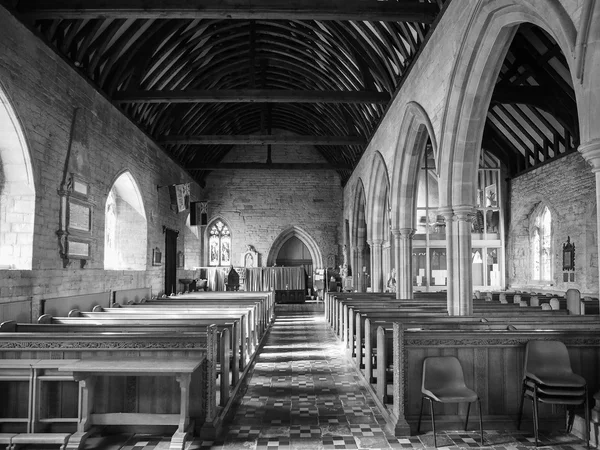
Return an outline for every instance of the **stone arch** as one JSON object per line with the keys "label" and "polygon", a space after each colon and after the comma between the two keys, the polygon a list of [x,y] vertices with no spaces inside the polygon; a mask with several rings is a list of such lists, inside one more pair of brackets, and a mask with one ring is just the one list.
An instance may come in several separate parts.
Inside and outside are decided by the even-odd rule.
{"label": "stone arch", "polygon": [[497,76],[518,25],[522,23],[532,23],[547,31],[557,42],[569,63],[569,68],[573,66],[572,54],[575,42],[576,30],[568,14],[558,1],[536,0],[485,0],[478,5],[465,33],[449,83],[450,90],[445,109],[440,142],[441,153],[438,158],[440,170],[440,201],[442,206],[471,206],[475,204],[477,169],[486,117]]}
{"label": "stone arch", "polygon": [[[392,229],[398,230],[403,229],[413,229],[415,222],[416,198],[419,169],[423,153],[428,139],[430,139],[436,159],[439,154],[433,127],[427,113],[421,105],[415,102],[408,102],[400,129],[400,136],[396,152],[397,157],[394,162],[391,191]],[[439,164],[436,164],[436,170],[439,174]]]}
{"label": "stone arch", "polygon": [[6,269],[32,270],[35,209],[35,185],[30,153],[21,123],[2,84],[0,84],[0,253],[0,268]]}
{"label": "stone arch", "polygon": [[[358,244],[359,237],[366,241],[367,237],[367,233],[366,226],[367,222],[366,199],[365,189],[364,184],[361,178],[359,178],[356,185],[354,196],[354,200],[351,215],[351,239],[354,249]],[[361,226],[364,222],[365,226]]]}
{"label": "stone arch", "polygon": [[126,170],[117,175],[108,192],[105,207],[104,266],[105,270],[145,270],[147,263],[147,220],[142,196],[138,184],[130,171]]}
{"label": "stone arch", "polygon": [[280,250],[286,241],[288,241],[291,237],[295,237],[305,244],[308,249],[313,261],[313,266],[314,270],[326,268],[325,267],[322,254],[320,249],[313,237],[307,232],[301,228],[296,226],[291,226],[279,234],[279,235],[274,241],[268,253],[267,266],[273,266],[275,262]]}
{"label": "stone arch", "polygon": [[384,235],[385,227],[386,208],[389,204],[390,182],[387,167],[384,159],[380,152],[376,151],[374,155],[374,159],[371,171],[368,199],[366,206],[369,210],[367,215],[371,221],[368,227],[369,234],[368,239],[373,240],[378,239],[385,240],[388,238]]}

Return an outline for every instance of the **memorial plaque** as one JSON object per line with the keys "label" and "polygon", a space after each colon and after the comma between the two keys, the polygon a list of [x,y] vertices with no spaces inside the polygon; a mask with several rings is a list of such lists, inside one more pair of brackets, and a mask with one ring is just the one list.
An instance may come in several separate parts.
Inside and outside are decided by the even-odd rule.
{"label": "memorial plaque", "polygon": [[77,257],[88,258],[90,254],[90,244],[87,242],[78,241],[70,240],[68,244],[68,257]]}
{"label": "memorial plaque", "polygon": [[91,207],[75,202],[71,201],[69,203],[69,223],[68,225],[70,229],[78,230],[88,232],[91,230],[90,223]]}

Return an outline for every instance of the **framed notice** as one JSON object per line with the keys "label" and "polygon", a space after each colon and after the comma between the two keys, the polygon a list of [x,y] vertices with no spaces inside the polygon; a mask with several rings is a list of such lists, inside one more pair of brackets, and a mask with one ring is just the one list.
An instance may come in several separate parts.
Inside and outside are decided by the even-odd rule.
{"label": "framed notice", "polygon": [[91,254],[90,249],[90,242],[86,240],[70,237],[67,243],[67,257],[75,259],[89,259]]}
{"label": "framed notice", "polygon": [[69,231],[76,231],[86,233],[91,233],[92,211],[91,205],[89,203],[69,197],[67,215],[67,227]]}

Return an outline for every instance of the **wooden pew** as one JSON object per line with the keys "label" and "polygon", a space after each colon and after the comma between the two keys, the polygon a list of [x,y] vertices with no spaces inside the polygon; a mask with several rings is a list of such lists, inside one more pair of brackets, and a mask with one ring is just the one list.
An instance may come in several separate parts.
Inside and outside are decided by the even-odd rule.
{"label": "wooden pew", "polygon": [[[589,329],[587,325],[578,330],[519,331],[409,330],[400,323],[396,323],[393,330],[393,360],[392,364],[393,382],[393,400],[388,427],[398,435],[410,434],[410,423],[414,424],[418,416],[421,399],[421,374],[423,359],[428,356],[453,355],[459,359],[465,372],[466,383],[480,395],[486,422],[514,420],[518,412],[525,346],[528,341],[534,339],[563,341],[568,347],[573,371],[586,378],[589,392],[597,392],[600,386],[597,370],[600,364],[600,332],[599,328]],[[439,421],[451,421],[464,412],[461,406],[444,405],[435,413]],[[557,419],[564,424],[564,417],[557,418],[552,407],[542,407],[539,414],[547,420]]]}
{"label": "wooden pew", "polygon": [[[157,370],[162,367],[169,371],[170,362],[183,359],[201,361],[201,366],[191,374],[189,391],[182,393],[176,383],[160,381],[157,377],[141,377],[135,384],[139,389],[131,389],[112,377],[99,377],[95,385],[98,393],[95,413],[100,414],[124,408],[133,408],[135,412],[146,412],[154,414],[162,414],[181,401],[182,394],[188,399],[190,420],[194,420],[197,432],[202,436],[214,438],[222,425],[223,418],[219,417],[216,402],[216,362],[214,358],[217,351],[217,328],[211,325],[204,332],[170,333],[157,334],[132,332],[126,333],[44,333],[6,332],[0,333],[0,377],[10,361],[22,359],[55,360],[81,359],[86,361],[107,360],[150,361]],[[84,432],[76,432],[69,440],[67,448],[78,448],[88,435]],[[146,393],[161,392],[161,402],[152,402],[150,398],[136,396],[138,391]],[[73,395],[77,395],[79,390],[75,388]]]}
{"label": "wooden pew", "polygon": [[0,332],[37,333],[45,334],[56,333],[110,333],[114,334],[125,333],[150,333],[154,335],[171,333],[175,331],[179,333],[192,332],[201,332],[211,325],[215,325],[217,329],[217,375],[220,379],[219,390],[220,394],[219,399],[220,406],[225,406],[229,400],[231,385],[236,386],[240,379],[240,356],[239,352],[234,344],[237,339],[239,323],[229,320],[224,320],[219,323],[215,320],[180,323],[176,324],[177,329],[173,330],[175,325],[167,320],[133,324],[129,323],[107,324],[99,324],[95,322],[90,322],[62,324],[55,323],[35,324],[19,323],[12,321],[7,321],[0,324]]}

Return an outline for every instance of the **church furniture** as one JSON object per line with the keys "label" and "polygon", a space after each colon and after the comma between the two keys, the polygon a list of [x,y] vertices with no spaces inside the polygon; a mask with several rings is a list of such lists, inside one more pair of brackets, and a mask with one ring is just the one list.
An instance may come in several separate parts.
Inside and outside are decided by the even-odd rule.
{"label": "church furniture", "polygon": [[[393,398],[388,426],[398,434],[405,432],[418,416],[421,383],[420,370],[424,357],[441,355],[456,356],[464,367],[470,368],[465,376],[481,396],[486,421],[503,420],[507,417],[517,418],[518,406],[514,400],[519,397],[526,342],[534,339],[547,340],[561,339],[567,347],[573,363],[573,370],[583,376],[592,392],[597,391],[600,385],[597,375],[596,368],[600,362],[600,328],[589,329],[585,324],[578,330],[563,331],[558,328],[554,330],[493,330],[489,331],[471,330],[410,330],[400,323],[395,323],[393,329],[392,366],[393,382],[391,387]],[[547,408],[541,413],[546,422],[557,420],[564,423],[564,418],[557,417],[551,409]],[[441,414],[452,421],[457,409],[444,407]]]}
{"label": "church furniture", "polygon": [[275,293],[276,303],[305,303],[305,294],[304,290],[300,289],[293,289],[291,290],[276,290]]}
{"label": "church furniture", "polygon": [[[531,340],[526,345],[521,397],[519,406],[518,429],[521,423],[524,399],[529,398],[532,402],[535,442],[536,448],[538,444],[538,403],[561,404],[570,407],[583,405],[586,431],[584,437],[589,450],[589,414],[587,384],[583,377],[572,371],[569,353],[565,344],[557,340]],[[567,432],[571,431],[572,421],[568,422]]]}
{"label": "church furniture", "polygon": [[[0,433],[0,443],[6,444],[8,448],[16,448],[20,445],[30,444],[53,445],[58,445],[64,450],[71,434],[53,430],[53,425],[57,424],[76,423],[76,404],[71,409],[74,417],[56,417],[45,414],[48,409],[43,395],[45,383],[75,382],[72,373],[57,373],[60,367],[71,363],[75,360],[27,359],[0,360],[0,381],[6,382],[6,388],[12,390],[8,397],[4,392],[4,401],[10,401],[11,405],[6,410],[10,415],[0,418],[0,424],[11,424],[14,431],[6,433]],[[27,385],[22,392],[9,382],[21,382]]]}
{"label": "church furniture", "polygon": [[[151,287],[143,287],[141,288],[137,288],[121,289],[112,291],[111,296],[111,300],[110,304],[126,304],[139,303],[144,300],[150,300],[152,297]],[[92,309],[90,308],[74,308],[84,311]],[[105,307],[110,306],[103,303],[98,303],[96,304]]]}
{"label": "church furniture", "polygon": [[[4,332],[0,333],[0,361],[19,359],[35,359],[54,360],[73,359],[92,360],[100,358],[126,358],[133,359],[146,358],[155,361],[157,365],[165,364],[172,359],[203,359],[201,370],[194,372],[192,381],[194,388],[191,396],[190,411],[191,417],[195,420],[196,432],[202,437],[210,438],[215,436],[222,425],[223,418],[219,413],[216,402],[217,394],[216,387],[217,327],[210,326],[203,332],[172,332],[159,334],[138,332],[116,333],[95,333],[91,331],[79,333],[34,333]],[[98,397],[103,399],[98,405],[98,414],[120,408],[126,403],[135,413],[140,408],[152,413],[166,413],[179,402],[179,388],[171,382],[162,381],[153,376],[129,380],[123,380],[112,377],[101,377],[96,386]],[[162,402],[148,402],[141,393],[155,392],[158,388],[161,392]]]}
{"label": "church furniture", "polygon": [[434,447],[437,447],[436,431],[435,430],[434,404],[437,402],[445,404],[450,403],[468,403],[464,430],[468,431],[468,423],[470,408],[472,402],[477,402],[478,406],[481,443],[482,447],[484,443],[483,425],[480,399],[476,392],[466,386],[463,369],[458,359],[452,356],[437,356],[425,358],[423,362],[422,375],[422,391],[421,406],[416,434],[420,433],[421,420],[423,405],[425,399],[429,400],[431,418],[434,440]]}
{"label": "church furniture", "polygon": [[[96,305],[100,305],[105,307],[109,306],[111,299],[111,292],[101,292],[99,293],[94,293],[71,296],[43,299],[41,302],[41,307],[39,313],[34,318],[34,320],[42,314],[48,314],[56,316],[66,316],[70,310],[75,309],[86,310],[90,310]],[[10,319],[16,320],[17,318],[11,315]]]}
{"label": "church furniture", "polygon": [[[192,374],[199,370],[204,358],[167,359],[162,361],[143,358],[138,359],[104,358],[99,359],[79,360],[60,367],[59,371],[68,371],[72,373],[75,380],[79,382],[80,403],[77,431],[71,438],[67,448],[75,450],[82,446],[93,425],[148,425],[153,426],[176,425],[177,429],[172,436],[169,450],[183,450],[193,431],[193,420],[190,414],[190,395],[192,388]],[[121,412],[99,413],[95,411],[95,389],[98,377],[103,376],[137,377],[144,376],[167,377],[174,377],[178,384],[180,393],[179,414],[160,413],[135,413]]]}

